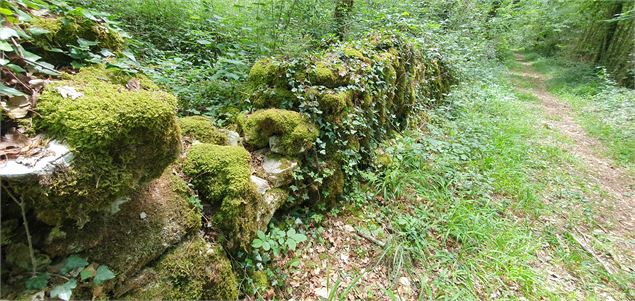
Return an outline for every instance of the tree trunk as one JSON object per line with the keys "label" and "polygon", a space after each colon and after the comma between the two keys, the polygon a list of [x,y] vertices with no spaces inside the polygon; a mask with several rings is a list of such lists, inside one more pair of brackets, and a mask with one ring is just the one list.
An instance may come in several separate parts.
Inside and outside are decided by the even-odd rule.
{"label": "tree trunk", "polygon": [[334,14],[334,18],[336,27],[336,33],[339,39],[343,40],[346,35],[347,31],[347,25],[349,21],[353,6],[353,0],[337,0]]}

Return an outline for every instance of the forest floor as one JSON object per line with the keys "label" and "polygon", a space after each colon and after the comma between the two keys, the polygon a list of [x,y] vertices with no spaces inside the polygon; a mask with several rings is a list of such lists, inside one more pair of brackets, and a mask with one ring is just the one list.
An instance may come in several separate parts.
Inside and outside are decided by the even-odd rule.
{"label": "forest floor", "polygon": [[633,169],[613,160],[601,139],[589,133],[580,123],[583,111],[575,110],[569,102],[549,90],[551,76],[534,68],[534,62],[517,53],[516,60],[487,78],[460,84],[449,97],[451,104],[430,114],[430,121],[392,141],[386,150],[396,159],[382,177],[371,182],[365,195],[345,206],[324,215],[314,215],[315,222],[306,224],[309,241],[295,252],[273,262],[286,285],[260,296],[302,300],[635,300],[635,175]]}

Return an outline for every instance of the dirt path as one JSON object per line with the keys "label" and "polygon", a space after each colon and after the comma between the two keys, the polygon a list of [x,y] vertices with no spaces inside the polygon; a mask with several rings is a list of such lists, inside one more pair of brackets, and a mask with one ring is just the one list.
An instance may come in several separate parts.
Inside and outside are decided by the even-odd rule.
{"label": "dirt path", "polygon": [[[613,254],[595,254],[596,259],[605,265],[605,269],[614,271],[623,265],[619,262],[631,262],[635,253],[635,179],[611,160],[602,155],[606,147],[600,141],[588,135],[584,129],[575,121],[575,114],[571,108],[566,102],[547,92],[545,76],[533,70],[531,63],[525,61],[521,55],[516,58],[522,66],[520,75],[526,80],[533,82],[532,89],[517,88],[523,92],[532,94],[540,100],[540,106],[547,116],[547,126],[558,131],[573,142],[568,150],[584,164],[588,173],[587,178],[607,193],[608,197],[602,198],[600,206],[607,211],[598,213],[598,223],[603,231],[607,233],[620,251]],[[621,269],[627,270],[635,268],[627,265]],[[589,227],[581,232],[589,232],[593,226]],[[578,233],[584,238],[586,234]]]}

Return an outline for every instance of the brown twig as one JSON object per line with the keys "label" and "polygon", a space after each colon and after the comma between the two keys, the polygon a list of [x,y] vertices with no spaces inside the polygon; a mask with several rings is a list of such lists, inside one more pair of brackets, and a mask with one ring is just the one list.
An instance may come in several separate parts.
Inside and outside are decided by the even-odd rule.
{"label": "brown twig", "polygon": [[27,219],[26,217],[25,204],[24,200],[22,198],[18,199],[7,187],[5,190],[9,195],[9,196],[20,208],[23,221],[23,225],[26,233],[29,250],[29,252],[32,268],[32,274],[35,275],[37,271],[37,266],[30,232]]}
{"label": "brown twig", "polygon": [[[584,241],[573,233],[571,233],[571,235],[576,242],[587,252],[597,261],[601,264],[608,274],[612,275],[615,273],[613,268],[597,254],[595,252],[592,248],[587,245],[586,241]],[[575,229],[581,236],[582,234],[578,229]]]}
{"label": "brown twig", "polygon": [[386,243],[373,237],[358,230],[356,230],[356,234],[361,237],[383,248],[384,246],[385,248]]}
{"label": "brown twig", "polygon": [[17,81],[20,85],[21,86],[32,94],[33,93],[33,89],[23,82],[12,72],[9,70],[5,69],[3,70],[5,74],[6,75]]}

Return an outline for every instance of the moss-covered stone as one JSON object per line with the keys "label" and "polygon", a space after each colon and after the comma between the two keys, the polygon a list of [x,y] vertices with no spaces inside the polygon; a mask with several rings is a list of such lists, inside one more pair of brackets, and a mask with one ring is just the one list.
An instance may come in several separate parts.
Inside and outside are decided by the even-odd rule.
{"label": "moss-covered stone", "polygon": [[[64,257],[70,254],[80,254],[93,262],[97,262],[108,265],[117,276],[116,283],[121,284],[148,264],[162,255],[166,249],[182,240],[187,234],[197,231],[201,226],[201,212],[187,201],[190,193],[184,180],[173,174],[172,169],[168,167],[161,177],[150,182],[134,193],[128,200],[122,199],[124,203],[111,207],[113,214],[104,214],[96,217],[79,232],[71,224],[56,230],[54,228],[51,232],[57,231],[57,238],[52,238],[43,248],[50,256]],[[64,233],[60,237],[59,232]]]}
{"label": "moss-covered stone", "polygon": [[124,296],[125,299],[140,300],[235,300],[239,297],[238,281],[229,261],[221,248],[210,244],[202,237],[197,235],[190,239],[183,242],[159,260],[155,267],[143,271],[135,280],[144,285]]}
{"label": "moss-covered stone", "polygon": [[208,143],[220,145],[227,145],[229,141],[226,133],[220,130],[213,125],[210,119],[202,116],[191,116],[179,118],[178,123],[180,127],[182,135],[186,136],[204,143]]}
{"label": "moss-covered stone", "polygon": [[[146,79],[141,79],[142,88],[130,92],[123,84],[131,77],[102,67],[84,68],[78,75],[66,75],[64,80],[52,83],[46,87],[38,101],[37,113],[34,122],[37,131],[64,142],[70,146],[75,157],[70,169],[57,170],[53,175],[41,181],[45,196],[34,202],[33,206],[40,219],[50,224],[58,224],[65,218],[75,219],[81,225],[88,221],[90,213],[107,209],[114,200],[127,195],[142,183],[159,176],[168,164],[175,159],[180,150],[180,137],[175,114],[176,99],[170,94],[160,91]],[[63,97],[57,90],[70,87],[83,94],[76,99]]]}
{"label": "moss-covered stone", "polygon": [[348,46],[343,49],[343,54],[349,58],[353,58],[369,63],[371,62],[361,51],[357,49],[352,46]]}
{"label": "moss-covered stone", "polygon": [[220,205],[226,196],[231,195],[237,196],[249,190],[251,184],[249,177],[251,173],[250,168],[250,154],[243,147],[227,146],[221,146],[209,144],[196,144],[190,149],[183,167],[183,172],[187,175],[191,177],[191,182],[197,190],[203,200],[211,203]]}
{"label": "moss-covered stone", "polygon": [[[302,112],[312,110],[311,120],[315,125],[319,125],[321,146],[325,151],[317,152],[317,162],[329,162],[328,166],[314,167],[325,179],[321,184],[309,179],[303,187],[309,187],[312,200],[324,200],[331,202],[344,191],[345,178],[354,173],[348,166],[345,173],[341,167],[353,163],[355,169],[373,166],[374,154],[378,142],[390,137],[392,130],[402,130],[407,127],[415,109],[436,103],[433,99],[441,99],[448,88],[451,79],[443,63],[432,55],[427,55],[419,43],[398,33],[383,32],[370,35],[362,41],[343,42],[287,63],[283,59],[277,60],[275,73],[280,74],[286,73],[288,79],[293,82],[295,102],[265,101],[254,107],[259,108],[266,106]],[[239,118],[247,143],[254,148],[269,146],[273,152],[285,143],[278,133],[267,132],[275,122],[271,122],[265,114],[258,111],[252,115]],[[255,94],[275,87],[270,82],[257,81],[250,83]],[[265,120],[264,126],[257,125],[256,119]],[[297,149],[302,143],[289,143]],[[316,164],[306,160],[300,164]],[[255,69],[264,69],[259,64]],[[257,113],[263,115],[256,118]]]}
{"label": "moss-covered stone", "polygon": [[221,146],[209,144],[198,144],[191,147],[188,154],[183,167],[183,172],[191,178],[191,182],[203,201],[210,203],[214,209],[213,220],[221,231],[221,237],[226,247],[231,250],[247,249],[257,230],[262,226],[259,215],[264,205],[262,198],[250,180],[251,171],[250,166],[250,154],[243,147],[227,146]]}
{"label": "moss-covered stone", "polygon": [[348,78],[340,76],[340,71],[344,72],[345,67],[322,61],[318,61],[310,68],[309,79],[313,85],[319,85],[324,86],[330,88],[334,88],[342,86],[346,86],[348,83]]}
{"label": "moss-covered stone", "polygon": [[277,109],[268,109],[254,112],[253,114],[246,116],[242,116],[239,120],[239,124],[244,134],[246,143],[257,148],[262,148],[268,145],[272,136],[279,136],[279,142],[276,148],[278,153],[285,155],[296,155],[311,149],[319,133],[316,127],[305,117],[300,113],[292,111]]}
{"label": "moss-covered stone", "polygon": [[279,62],[277,62],[271,59],[261,59],[256,62],[252,67],[248,76],[248,80],[252,85],[257,86],[263,85],[280,86],[286,86],[286,70],[284,66]]}
{"label": "moss-covered stone", "polygon": [[246,288],[246,291],[252,294],[258,294],[262,295],[269,290],[271,286],[266,272],[262,271],[253,271],[250,276],[250,280]]}

